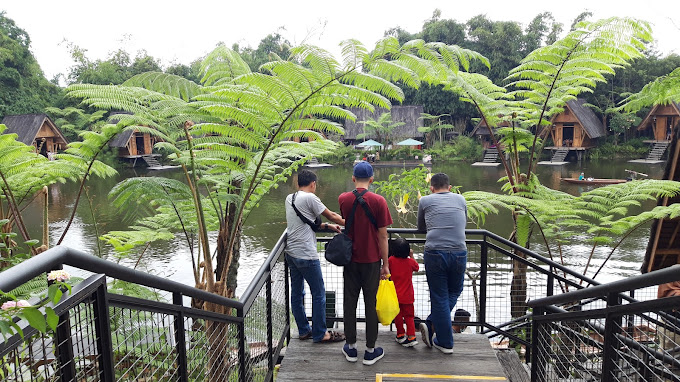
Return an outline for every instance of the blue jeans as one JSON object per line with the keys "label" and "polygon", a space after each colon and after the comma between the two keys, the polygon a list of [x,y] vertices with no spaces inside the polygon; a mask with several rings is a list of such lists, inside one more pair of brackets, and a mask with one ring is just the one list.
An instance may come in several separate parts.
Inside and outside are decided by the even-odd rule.
{"label": "blue jeans", "polygon": [[[327,329],[326,324],[326,301],[325,288],[319,260],[311,260],[295,258],[286,254],[286,259],[288,263],[291,280],[291,309],[297,325],[300,337],[311,332],[314,343],[323,340]],[[304,298],[305,294],[304,281],[308,283],[312,296],[312,326],[310,327],[306,314],[304,306]]]}
{"label": "blue jeans", "polygon": [[438,345],[448,348],[453,348],[453,337],[451,319],[451,314],[463,289],[467,258],[467,251],[447,251],[425,250],[424,257],[425,270],[430,293],[431,307],[431,313],[427,319],[432,324]]}

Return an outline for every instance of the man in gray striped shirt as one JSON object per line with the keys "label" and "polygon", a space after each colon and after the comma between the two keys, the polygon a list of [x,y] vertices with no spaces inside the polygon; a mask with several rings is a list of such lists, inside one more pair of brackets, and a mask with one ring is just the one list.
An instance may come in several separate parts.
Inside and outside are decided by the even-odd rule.
{"label": "man in gray striped shirt", "polygon": [[465,229],[467,218],[466,202],[462,195],[450,192],[451,188],[448,176],[442,172],[432,176],[430,183],[430,189],[433,194],[421,198],[418,211],[418,231],[427,231],[424,255],[424,260],[427,280],[430,292],[431,312],[426,321],[420,325],[423,341],[429,348],[434,347],[446,354],[453,354],[453,336],[451,322],[451,314],[462,291],[467,259],[467,250],[465,240]]}

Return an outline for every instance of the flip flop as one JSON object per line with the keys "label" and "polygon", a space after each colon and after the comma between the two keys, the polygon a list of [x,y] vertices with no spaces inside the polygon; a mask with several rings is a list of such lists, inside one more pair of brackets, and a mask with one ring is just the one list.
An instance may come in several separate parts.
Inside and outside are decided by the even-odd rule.
{"label": "flip flop", "polygon": [[311,331],[303,335],[299,336],[299,340],[307,340],[312,338],[312,333]]}
{"label": "flip flop", "polygon": [[328,331],[329,335],[330,335],[328,339],[324,339],[316,343],[332,343],[344,341],[346,340],[346,336],[342,333],[334,331]]}

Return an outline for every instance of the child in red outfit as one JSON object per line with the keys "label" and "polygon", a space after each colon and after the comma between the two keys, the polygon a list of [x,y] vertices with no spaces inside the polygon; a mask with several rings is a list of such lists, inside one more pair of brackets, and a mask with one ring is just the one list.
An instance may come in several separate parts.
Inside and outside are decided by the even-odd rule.
{"label": "child in red outfit", "polygon": [[[404,238],[399,238],[390,242],[389,255],[389,266],[391,274],[391,278],[395,285],[400,308],[400,312],[395,319],[395,323],[397,331],[396,341],[406,347],[411,347],[417,344],[415,334],[414,311],[414,291],[412,281],[412,273],[419,270],[419,265],[415,260],[412,251],[408,242]],[[404,331],[404,321],[406,324],[406,331]]]}

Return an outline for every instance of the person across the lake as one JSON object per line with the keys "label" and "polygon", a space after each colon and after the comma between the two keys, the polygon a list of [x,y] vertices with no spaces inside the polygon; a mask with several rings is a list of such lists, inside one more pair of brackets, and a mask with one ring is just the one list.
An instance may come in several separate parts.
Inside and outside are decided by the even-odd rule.
{"label": "person across the lake", "polygon": [[[417,345],[415,333],[414,310],[414,292],[412,280],[412,273],[419,270],[419,265],[414,258],[413,252],[410,247],[409,243],[403,238],[399,238],[390,241],[389,252],[389,264],[391,275],[391,279],[394,283],[396,289],[400,310],[394,321],[397,330],[396,341],[405,347],[411,347]],[[404,328],[405,323],[406,331]]]}
{"label": "person across the lake", "polygon": [[[330,230],[341,233],[340,225],[344,225],[344,219],[338,214],[329,210],[315,194],[317,186],[317,175],[309,170],[301,170],[297,175],[298,191],[287,196],[285,204],[287,226],[286,259],[289,266],[291,280],[290,289],[291,309],[298,328],[299,339],[304,340],[311,339],[315,342],[338,342],[346,339],[342,333],[327,330],[326,323],[326,300],[324,280],[321,271],[319,256],[317,250],[315,230]],[[305,280],[309,286],[312,297],[312,324],[310,328],[304,306],[304,284]],[[320,215],[337,224],[320,223]]]}
{"label": "person across the lake", "polygon": [[344,324],[346,343],[341,351],[349,362],[358,361],[356,311],[360,292],[363,291],[366,323],[366,346],[363,363],[371,366],[384,356],[384,349],[375,346],[378,333],[378,319],[376,309],[376,296],[380,279],[386,279],[390,273],[388,261],[388,240],[387,227],[393,223],[385,198],[367,190],[374,179],[373,167],[363,160],[354,166],[352,180],[355,186],[355,190],[341,194],[338,199],[342,216],[347,219],[355,207],[353,220],[349,232],[345,232],[353,241],[351,262],[343,267],[344,294],[343,301]]}
{"label": "person across the lake", "polygon": [[467,257],[467,250],[465,240],[465,229],[467,218],[467,211],[465,199],[462,195],[450,192],[451,186],[448,176],[442,172],[432,176],[430,182],[430,189],[433,194],[422,197],[419,203],[417,225],[419,231],[426,231],[426,239],[424,251],[424,260],[426,276],[430,292],[431,312],[426,321],[420,324],[420,329],[426,346],[436,348],[444,353],[452,354],[454,345],[451,321],[451,313],[463,289]]}

